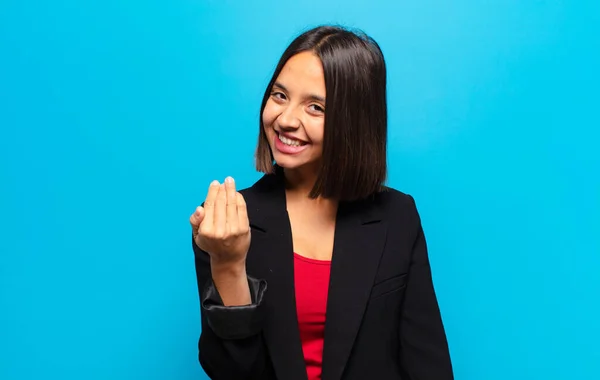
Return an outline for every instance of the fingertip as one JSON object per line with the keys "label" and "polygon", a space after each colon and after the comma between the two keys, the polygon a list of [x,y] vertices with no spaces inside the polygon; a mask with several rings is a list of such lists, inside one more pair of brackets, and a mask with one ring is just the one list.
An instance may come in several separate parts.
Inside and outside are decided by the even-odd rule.
{"label": "fingertip", "polygon": [[231,176],[227,176],[229,177],[226,177],[225,182],[227,184],[234,184],[235,181],[234,180]]}
{"label": "fingertip", "polygon": [[213,180],[210,185],[211,186],[215,186],[220,185],[219,181],[215,180]]}

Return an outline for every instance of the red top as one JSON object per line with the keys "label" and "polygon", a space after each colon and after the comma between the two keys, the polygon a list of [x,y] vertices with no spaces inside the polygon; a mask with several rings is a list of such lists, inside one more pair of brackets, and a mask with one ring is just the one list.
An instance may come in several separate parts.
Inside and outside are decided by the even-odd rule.
{"label": "red top", "polygon": [[309,380],[321,380],[321,375],[325,320],[331,261],[312,260],[294,253],[295,291],[298,321],[301,341]]}

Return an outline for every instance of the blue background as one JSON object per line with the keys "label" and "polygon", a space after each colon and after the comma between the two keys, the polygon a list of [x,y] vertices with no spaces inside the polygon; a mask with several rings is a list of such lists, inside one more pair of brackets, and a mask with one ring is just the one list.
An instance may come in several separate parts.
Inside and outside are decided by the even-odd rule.
{"label": "blue background", "polygon": [[321,23],[334,22],[364,29],[382,45],[389,67],[389,184],[416,197],[428,238],[435,281],[458,380],[539,379],[600,379],[600,95],[600,6],[594,1],[443,1],[439,0],[282,2],[278,1],[32,1],[2,0],[0,12],[0,379],[203,379],[197,359],[199,316],[188,216],[204,198],[209,181],[231,175],[245,188],[260,176],[252,170],[260,97],[280,54],[298,32]]}

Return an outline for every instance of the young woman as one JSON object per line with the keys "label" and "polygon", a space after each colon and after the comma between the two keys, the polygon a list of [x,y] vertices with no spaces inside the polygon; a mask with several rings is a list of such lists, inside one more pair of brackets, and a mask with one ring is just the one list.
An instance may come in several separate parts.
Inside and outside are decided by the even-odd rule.
{"label": "young woman", "polygon": [[379,379],[444,380],[453,378],[447,342],[434,290],[423,231],[413,197],[385,186],[387,117],[385,61],[378,45],[370,37],[340,28],[324,26],[309,31],[296,38],[282,55],[262,101],[256,167],[265,175],[251,187],[237,193],[233,179],[229,177],[221,184],[215,180],[209,187],[206,199],[190,218],[201,307],[202,330],[199,342],[199,361],[210,378],[220,380],[254,379],[269,380],[351,380]]}

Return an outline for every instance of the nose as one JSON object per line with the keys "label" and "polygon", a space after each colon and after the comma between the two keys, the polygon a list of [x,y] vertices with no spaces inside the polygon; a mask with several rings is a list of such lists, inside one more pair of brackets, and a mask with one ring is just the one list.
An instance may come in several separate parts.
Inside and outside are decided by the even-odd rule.
{"label": "nose", "polygon": [[278,118],[278,123],[281,128],[285,130],[294,130],[300,128],[301,122],[299,118],[296,114],[296,107],[288,106],[283,111]]}

